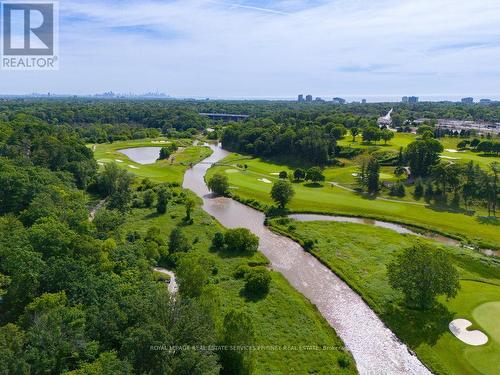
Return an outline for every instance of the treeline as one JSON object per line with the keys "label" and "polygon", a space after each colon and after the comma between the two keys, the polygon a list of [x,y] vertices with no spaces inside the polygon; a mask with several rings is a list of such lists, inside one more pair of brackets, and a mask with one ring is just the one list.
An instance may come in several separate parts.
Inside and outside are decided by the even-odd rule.
{"label": "treeline", "polygon": [[[187,298],[171,298],[164,283],[158,281],[150,269],[165,252],[166,243],[153,229],[142,239],[131,233],[124,242],[114,231],[123,220],[123,213],[113,210],[135,204],[131,177],[123,170],[109,167],[104,174],[98,174],[92,155],[77,134],[62,127],[51,126],[26,115],[18,115],[10,122],[2,122],[0,136],[0,374],[103,374],[218,374],[220,368],[218,355],[210,350],[183,350],[171,348],[215,345],[217,341],[214,323],[201,302]],[[94,221],[89,220],[86,186],[107,196],[108,208],[97,213]]]}
{"label": "treeline", "polygon": [[269,118],[258,120],[249,120],[244,123],[232,123],[225,128],[221,139],[224,146],[228,150],[250,154],[263,157],[291,157],[319,165],[325,165],[335,161],[335,157],[342,156],[344,149],[337,146],[337,141],[345,136],[348,129],[377,129],[375,120],[349,115],[343,115],[337,114],[333,116],[322,115],[310,120],[300,119],[298,113],[286,119],[286,123],[278,123]]}

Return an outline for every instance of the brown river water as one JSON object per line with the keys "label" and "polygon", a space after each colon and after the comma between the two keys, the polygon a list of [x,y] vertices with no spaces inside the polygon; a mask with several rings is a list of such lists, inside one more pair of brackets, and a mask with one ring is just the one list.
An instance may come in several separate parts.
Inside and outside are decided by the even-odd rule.
{"label": "brown river water", "polygon": [[260,237],[260,250],[269,260],[274,270],[283,274],[290,284],[312,302],[341,338],[354,357],[359,373],[368,375],[391,374],[430,374],[429,370],[408,349],[384,324],[357,293],[331,271],[303,249],[300,245],[288,238],[275,234],[264,225],[264,214],[231,199],[211,196],[203,178],[210,166],[230,154],[218,146],[210,145],[214,153],[209,157],[186,172],[183,187],[191,190],[204,200],[203,209],[227,228],[245,227]]}

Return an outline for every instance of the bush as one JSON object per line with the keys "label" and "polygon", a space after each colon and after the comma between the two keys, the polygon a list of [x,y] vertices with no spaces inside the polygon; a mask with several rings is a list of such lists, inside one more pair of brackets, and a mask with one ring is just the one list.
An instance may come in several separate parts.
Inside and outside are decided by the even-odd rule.
{"label": "bush", "polygon": [[338,359],[338,363],[341,368],[347,368],[349,367],[351,362],[348,356],[344,354],[342,354]]}
{"label": "bush", "polygon": [[246,264],[242,264],[237,267],[233,275],[236,279],[240,279],[244,278],[251,268],[247,265]]}
{"label": "bush", "polygon": [[258,249],[259,241],[258,237],[251,233],[248,229],[242,228],[238,228],[236,229],[232,229],[227,231],[224,238],[225,245],[228,251],[234,253],[242,253],[251,254],[255,253]]}
{"label": "bush", "polygon": [[262,267],[252,268],[246,272],[245,277],[245,290],[248,294],[261,296],[268,293],[271,281],[271,277],[270,273],[266,268]]}
{"label": "bush", "polygon": [[216,232],[212,241],[211,249],[215,251],[216,251],[224,249],[225,246],[224,237],[223,233],[219,232]]}

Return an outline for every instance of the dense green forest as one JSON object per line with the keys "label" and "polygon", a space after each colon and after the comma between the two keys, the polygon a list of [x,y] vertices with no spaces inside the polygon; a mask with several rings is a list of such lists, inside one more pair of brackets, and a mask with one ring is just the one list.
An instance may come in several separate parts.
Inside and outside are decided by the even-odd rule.
{"label": "dense green forest", "polygon": [[76,374],[119,374],[136,373],[215,374],[219,372],[218,356],[212,351],[152,351],[149,345],[210,345],[216,343],[214,323],[201,305],[189,299],[172,299],[163,283],[159,283],[150,268],[156,263],[158,251],[151,253],[151,238],[132,241],[119,241],[113,233],[122,215],[107,209],[91,223],[84,189],[89,188],[109,196],[109,205],[126,209],[131,199],[131,177],[111,167],[99,175],[91,150],[87,148],[77,134],[64,127],[50,126],[28,115],[16,115],[12,122],[1,122],[0,155],[0,285],[0,374],[59,374],[72,371]]}

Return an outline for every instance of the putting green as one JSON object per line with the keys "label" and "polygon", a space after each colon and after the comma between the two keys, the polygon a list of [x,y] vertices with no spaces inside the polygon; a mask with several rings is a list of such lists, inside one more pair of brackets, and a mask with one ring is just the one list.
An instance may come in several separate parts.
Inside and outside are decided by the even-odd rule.
{"label": "putting green", "polygon": [[477,323],[482,327],[487,335],[491,337],[494,341],[500,342],[500,326],[499,322],[500,312],[500,301],[495,301],[482,304],[475,309],[472,314]]}
{"label": "putting green", "polygon": [[230,174],[237,173],[240,171],[236,169],[227,169],[226,168],[225,173]]}

